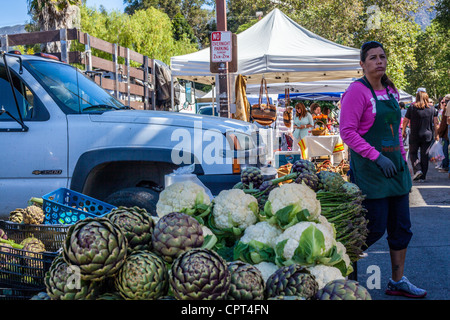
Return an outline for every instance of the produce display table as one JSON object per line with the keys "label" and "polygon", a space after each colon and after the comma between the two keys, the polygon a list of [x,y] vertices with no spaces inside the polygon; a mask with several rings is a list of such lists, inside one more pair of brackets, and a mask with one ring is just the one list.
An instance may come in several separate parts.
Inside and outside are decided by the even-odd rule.
{"label": "produce display table", "polygon": [[[305,137],[306,151],[308,159],[315,157],[324,156],[330,156],[330,161],[333,163],[340,162],[342,159],[344,151],[343,143],[339,135],[324,135],[322,136],[309,136]],[[334,159],[335,155],[340,157],[339,161],[334,161],[339,159]]]}

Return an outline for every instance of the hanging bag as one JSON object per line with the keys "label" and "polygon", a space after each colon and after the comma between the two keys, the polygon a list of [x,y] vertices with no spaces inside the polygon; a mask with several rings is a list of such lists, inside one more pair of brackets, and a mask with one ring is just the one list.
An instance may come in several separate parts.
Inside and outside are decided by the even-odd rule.
{"label": "hanging bag", "polygon": [[[261,83],[259,98],[259,103],[251,106],[251,116],[253,120],[259,124],[264,126],[268,126],[272,124],[276,120],[277,116],[277,110],[275,105],[271,104],[269,99],[266,80],[263,76]],[[264,104],[262,102],[263,91],[265,90],[267,102],[268,103]]]}
{"label": "hanging bag", "polygon": [[288,128],[292,127],[291,126],[292,117],[293,109],[290,105],[289,89],[287,87],[285,90],[285,105],[286,109],[283,113],[283,121],[284,125]]}

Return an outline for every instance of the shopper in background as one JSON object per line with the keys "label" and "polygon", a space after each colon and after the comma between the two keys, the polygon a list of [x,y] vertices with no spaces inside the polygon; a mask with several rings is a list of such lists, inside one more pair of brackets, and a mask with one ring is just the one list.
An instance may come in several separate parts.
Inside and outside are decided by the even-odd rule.
{"label": "shopper in background", "polygon": [[[447,116],[447,124],[450,125],[450,94],[447,94],[444,99],[447,103],[446,107],[445,116]],[[450,141],[450,130],[448,130],[448,137]],[[450,180],[450,170],[449,168],[449,173],[448,177]]]}
{"label": "shopper in background", "polygon": [[308,131],[313,128],[314,124],[313,118],[311,114],[307,112],[305,105],[301,102],[298,102],[295,106],[295,110],[293,118],[293,144],[292,151],[301,151],[302,159],[307,159],[306,150],[306,146],[304,140],[304,138],[308,135]]}
{"label": "shopper in background", "polygon": [[448,151],[449,143],[448,129],[447,118],[446,114],[447,104],[444,98],[442,98],[439,103],[440,105],[440,116],[438,115],[439,126],[437,132],[437,138],[442,142],[442,146],[444,155],[444,159],[443,159],[439,169],[438,168],[439,172],[448,173],[449,171],[449,149]]}
{"label": "shopper in background", "polygon": [[429,98],[425,88],[418,88],[416,95],[416,101],[408,108],[403,123],[402,137],[406,137],[406,128],[409,124],[410,128],[409,139],[409,156],[413,169],[413,180],[421,182],[425,181],[428,170],[429,162],[429,150],[434,142],[438,125],[435,110],[433,105],[429,104]]}
{"label": "shopper in background", "polygon": [[321,108],[319,104],[315,102],[310,105],[310,112],[312,116],[319,116],[322,112],[321,113]]}
{"label": "shopper in background", "polygon": [[386,290],[386,294],[420,298],[426,296],[426,291],[415,286],[404,276],[404,271],[407,247],[412,237],[409,202],[409,192],[411,191],[412,183],[406,160],[406,153],[403,146],[400,127],[401,115],[399,104],[399,93],[394,84],[386,75],[387,57],[382,44],[375,41],[370,41],[362,45],[360,52],[360,64],[364,73],[364,77],[352,83],[344,93],[341,101],[340,134],[343,141],[350,149],[350,163],[351,181],[358,185],[365,197],[363,205],[367,211],[369,233],[365,243],[369,247],[382,238],[387,229],[387,240],[390,250],[392,277],[389,282]]}

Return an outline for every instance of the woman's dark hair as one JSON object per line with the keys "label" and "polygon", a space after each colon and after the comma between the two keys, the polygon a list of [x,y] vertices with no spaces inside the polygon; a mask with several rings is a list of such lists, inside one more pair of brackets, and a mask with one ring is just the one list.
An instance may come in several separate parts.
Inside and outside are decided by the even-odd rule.
{"label": "woman's dark hair", "polygon": [[[360,61],[365,62],[367,55],[368,51],[371,49],[380,47],[385,53],[385,50],[383,46],[380,42],[374,41],[368,41],[361,46],[360,53]],[[381,80],[382,84],[383,84],[392,88],[397,91],[395,84],[389,78],[386,74],[386,73],[382,76]]]}

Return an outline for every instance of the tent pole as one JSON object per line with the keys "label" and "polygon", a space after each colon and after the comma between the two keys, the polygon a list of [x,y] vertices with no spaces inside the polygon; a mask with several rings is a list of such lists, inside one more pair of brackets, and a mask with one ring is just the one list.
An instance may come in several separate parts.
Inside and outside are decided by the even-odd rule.
{"label": "tent pole", "polygon": [[174,85],[173,76],[172,74],[171,81],[171,108],[173,112],[174,110]]}

